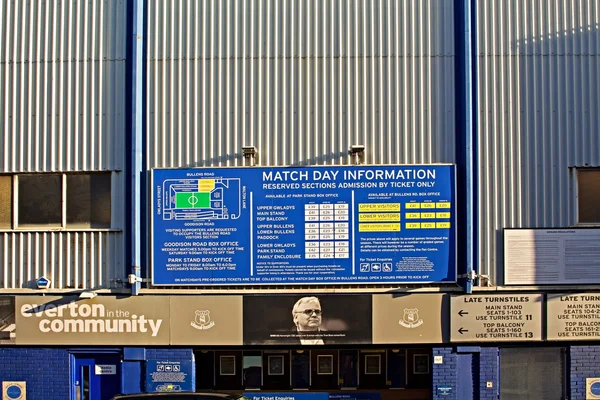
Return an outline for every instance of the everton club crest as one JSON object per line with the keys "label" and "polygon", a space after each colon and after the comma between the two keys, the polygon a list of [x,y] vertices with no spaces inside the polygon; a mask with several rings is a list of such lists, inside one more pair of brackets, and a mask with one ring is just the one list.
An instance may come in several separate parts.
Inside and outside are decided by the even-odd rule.
{"label": "everton club crest", "polygon": [[399,324],[407,328],[415,328],[423,324],[423,320],[419,318],[418,309],[404,309],[404,313],[403,318],[399,320]]}
{"label": "everton club crest", "polygon": [[210,310],[195,310],[195,318],[193,322],[191,322],[191,326],[197,329],[202,330],[206,330],[212,328],[216,323],[210,319]]}

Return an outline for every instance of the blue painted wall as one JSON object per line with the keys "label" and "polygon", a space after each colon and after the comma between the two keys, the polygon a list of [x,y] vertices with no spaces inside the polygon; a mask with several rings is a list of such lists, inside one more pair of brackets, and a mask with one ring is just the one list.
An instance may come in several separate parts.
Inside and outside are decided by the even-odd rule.
{"label": "blue painted wall", "polygon": [[139,347],[125,347],[123,350],[122,377],[121,386],[121,392],[125,394],[139,393],[143,392],[142,386],[143,382],[142,378],[144,374],[143,367],[143,363],[146,358],[146,349]]}
{"label": "blue painted wall", "polygon": [[193,350],[190,348],[147,348],[146,351],[146,360],[158,359],[162,360],[166,360],[170,359],[175,360],[193,360]]}
{"label": "blue painted wall", "polygon": [[[455,399],[465,400],[465,394],[460,392],[459,378],[465,374],[469,375],[468,379],[472,379],[476,400],[497,400],[499,392],[499,356],[497,347],[461,346],[455,348],[450,347],[442,348],[433,348],[432,356],[443,356],[443,364],[433,364],[433,399],[446,400]],[[471,363],[464,363],[459,365],[470,365],[469,369],[464,371],[459,368],[458,357],[468,354],[471,358]],[[439,395],[437,388],[438,387],[445,387],[450,386],[453,388],[452,395]],[[487,382],[491,382],[492,387],[487,387]]]}
{"label": "blue painted wall", "polygon": [[70,398],[70,373],[69,363],[70,357],[68,351],[64,349],[6,347],[0,349],[0,381],[26,381],[27,399],[64,400]]}
{"label": "blue painted wall", "polygon": [[[499,392],[499,352],[497,347],[482,347],[479,354],[479,386],[480,400],[497,400]],[[487,385],[488,381],[492,383],[492,387],[488,389]]]}
{"label": "blue painted wall", "polygon": [[[26,381],[28,398],[36,399],[41,398],[49,400],[64,400],[70,398],[70,369],[69,365],[70,355],[67,349],[57,348],[28,348],[27,347],[0,347],[0,381]],[[570,390],[571,400],[585,399],[586,378],[600,377],[600,346],[570,346],[567,368]],[[457,389],[458,375],[467,372],[458,369],[457,357],[464,352],[465,348],[459,348],[449,347],[432,348],[432,356],[442,356],[443,360],[442,364],[432,364],[433,383],[432,398],[436,400],[458,399]],[[146,350],[130,360],[125,357],[123,367],[124,381],[129,383],[123,387],[125,393],[142,392],[144,387],[144,360],[152,359],[180,361],[193,361],[193,350],[189,348],[154,348]],[[479,400],[498,400],[499,388],[499,353],[497,347],[480,347],[478,351],[473,351],[473,377],[475,386],[479,381]],[[453,387],[452,395],[445,396],[437,394],[437,387]],[[487,382],[492,382],[492,388],[487,388]],[[193,376],[193,384],[195,387],[195,376]]]}
{"label": "blue painted wall", "polygon": [[570,349],[570,384],[571,400],[581,400],[585,399],[586,389],[586,378],[591,378],[600,377],[600,346],[572,346]]}
{"label": "blue painted wall", "polygon": [[[432,390],[433,394],[432,398],[435,400],[456,400],[457,372],[457,355],[451,347],[446,347],[444,348],[432,348],[432,356],[442,356],[443,360],[442,364],[432,364],[432,372],[433,386]],[[444,387],[449,386],[453,388],[451,396],[442,396],[438,395],[437,386]]]}
{"label": "blue painted wall", "polygon": [[[58,400],[65,400],[70,398],[71,379],[70,374],[70,354],[67,349],[59,348],[37,348],[13,347],[0,347],[0,381],[26,381],[27,397],[33,399]],[[123,377],[121,391],[125,393],[139,393],[144,391],[145,367],[143,359],[151,359],[181,361],[193,361],[193,349],[181,349],[157,348],[155,349],[139,349],[142,353],[133,352],[131,357],[125,356],[122,366]],[[195,388],[195,377],[192,373],[192,384]]]}
{"label": "blue painted wall", "polygon": [[459,353],[457,356],[457,384],[455,392],[456,399],[478,399],[479,389],[479,380],[477,377],[479,372],[478,359],[478,354],[470,353]]}

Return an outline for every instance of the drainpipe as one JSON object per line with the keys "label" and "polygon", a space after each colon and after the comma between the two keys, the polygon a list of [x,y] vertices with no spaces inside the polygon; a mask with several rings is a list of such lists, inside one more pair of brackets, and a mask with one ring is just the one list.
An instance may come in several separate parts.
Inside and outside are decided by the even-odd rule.
{"label": "drainpipe", "polygon": [[142,170],[142,155],[143,97],[143,75],[144,71],[143,58],[143,40],[144,34],[143,13],[144,5],[143,0],[132,0],[132,9],[131,76],[131,93],[132,97],[131,114],[131,153],[130,176],[131,208],[130,233],[131,269],[129,277],[132,295],[138,295],[141,288],[141,220],[142,216],[141,201],[143,171]]}
{"label": "drainpipe", "polygon": [[476,74],[476,64],[474,60],[476,37],[476,33],[474,21],[476,3],[472,0],[457,0],[455,4],[456,38],[456,49],[457,65],[456,74],[457,150],[458,189],[459,209],[462,216],[460,220],[462,225],[459,229],[457,239],[459,244],[458,253],[459,265],[464,263],[466,267],[466,273],[460,274],[458,278],[464,278],[464,288],[467,293],[472,293],[473,285],[476,275],[476,225],[477,217],[475,212],[476,184],[476,177],[474,167],[476,163],[476,127],[475,123],[476,95],[474,81]]}

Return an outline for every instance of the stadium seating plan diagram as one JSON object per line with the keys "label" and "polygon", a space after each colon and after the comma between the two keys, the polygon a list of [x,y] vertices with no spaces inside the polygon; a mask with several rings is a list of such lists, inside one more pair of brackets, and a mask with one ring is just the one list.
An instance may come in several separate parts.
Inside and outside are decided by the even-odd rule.
{"label": "stadium seating plan diagram", "polygon": [[241,203],[241,183],[239,178],[215,178],[211,179],[168,179],[163,182],[163,220],[177,220],[236,219],[240,217]]}

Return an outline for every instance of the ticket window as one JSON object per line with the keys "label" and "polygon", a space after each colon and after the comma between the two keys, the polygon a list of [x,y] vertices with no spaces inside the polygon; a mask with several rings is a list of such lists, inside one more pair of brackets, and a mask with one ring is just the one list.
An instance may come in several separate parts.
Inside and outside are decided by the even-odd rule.
{"label": "ticket window", "polygon": [[359,370],[360,382],[359,388],[363,389],[385,389],[387,386],[386,382],[387,368],[386,353],[385,349],[380,351],[365,351],[360,353],[360,366]]}
{"label": "ticket window", "polygon": [[283,352],[276,352],[278,351],[269,352],[265,351],[262,358],[263,378],[263,384],[262,388],[265,390],[287,390],[291,389],[290,375],[291,371],[290,364],[290,352],[287,351]]}
{"label": "ticket window", "polygon": [[322,390],[330,390],[339,386],[338,375],[338,351],[326,351],[311,351],[311,389]]}
{"label": "ticket window", "polygon": [[243,382],[242,375],[243,371],[242,364],[242,351],[221,351],[219,352],[215,352],[215,389],[221,389],[234,390],[243,388]]}

